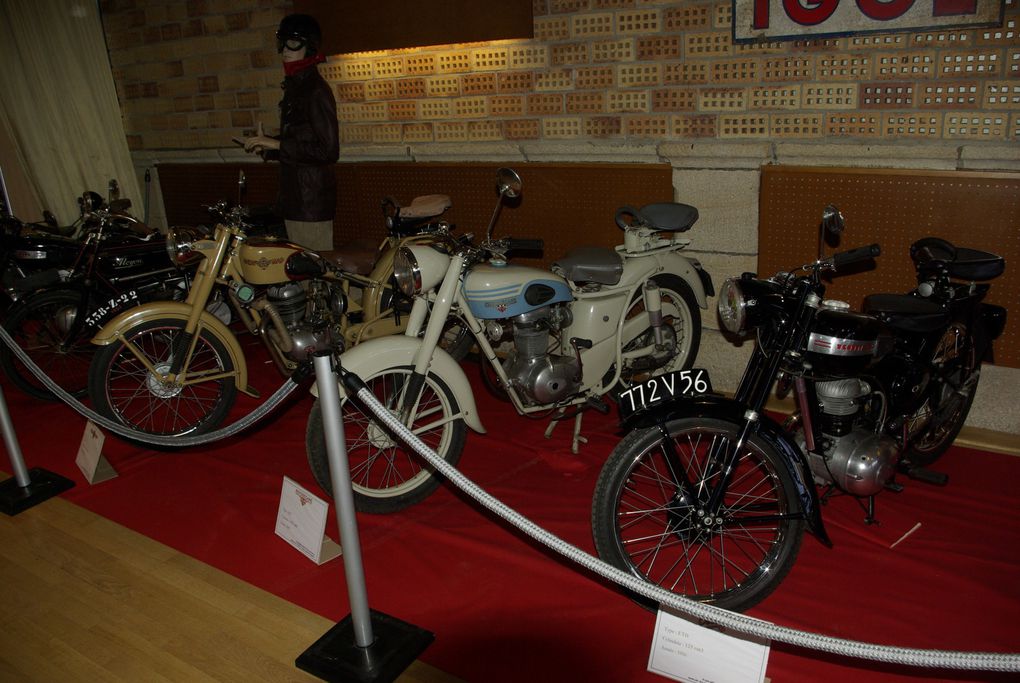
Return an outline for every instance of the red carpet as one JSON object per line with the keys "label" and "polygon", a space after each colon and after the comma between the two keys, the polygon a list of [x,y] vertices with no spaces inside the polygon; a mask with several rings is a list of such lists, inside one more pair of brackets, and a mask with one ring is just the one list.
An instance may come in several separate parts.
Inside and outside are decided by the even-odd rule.
{"label": "red carpet", "polygon": [[[422,659],[471,683],[534,681],[663,681],[645,670],[655,616],[601,582],[520,536],[447,485],[424,503],[393,516],[359,516],[370,606],[436,633]],[[939,649],[1020,652],[1020,517],[1015,492],[1020,476],[1020,458],[954,447],[939,465],[951,478],[945,489],[909,482],[904,493],[879,496],[879,526],[864,526],[861,511],[851,498],[836,498],[823,511],[835,548],[827,549],[809,535],[789,579],[750,614],[777,624],[876,643]],[[319,568],[273,533],[283,475],[317,492],[305,461],[303,432],[311,398],[302,392],[284,411],[245,438],[185,452],[149,452],[109,436],[105,452],[120,477],[89,487],[73,463],[85,421],[65,406],[38,403],[5,384],[5,392],[26,462],[72,478],[78,485],[65,498],[336,621],[349,613],[341,560]],[[576,457],[569,452],[569,425],[562,424],[549,442],[541,437],[546,423],[520,417],[479,390],[477,395],[488,436],[471,434],[460,467],[482,487],[569,542],[591,551],[590,498],[602,463],[617,440],[615,417],[586,416],[588,443]],[[987,673],[919,670],[837,658],[773,643],[767,675],[776,683],[875,681],[1016,681],[1015,677]],[[281,382],[272,367],[253,367],[254,383],[268,396]],[[894,549],[888,547],[918,522],[922,526]],[[332,511],[328,535],[338,538]]]}

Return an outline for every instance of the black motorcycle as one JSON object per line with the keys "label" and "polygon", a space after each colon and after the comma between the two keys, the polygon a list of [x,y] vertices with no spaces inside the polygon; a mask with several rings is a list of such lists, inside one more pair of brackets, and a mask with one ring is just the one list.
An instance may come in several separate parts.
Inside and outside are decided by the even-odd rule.
{"label": "black motorcycle", "polygon": [[[82,225],[74,260],[69,264],[34,273],[13,283],[18,298],[3,320],[3,326],[18,344],[48,376],[70,394],[80,398],[86,394],[88,370],[94,350],[90,340],[102,323],[128,307],[156,299],[184,299],[191,271],[178,268],[168,256],[164,235],[140,222],[129,214],[130,200],[118,199],[107,203],[96,193],[86,192],[79,201],[82,207]],[[36,398],[51,400],[55,397],[5,344],[0,344],[0,367],[16,386]]]}
{"label": "black motorcycle", "polygon": [[[865,297],[863,313],[851,311],[846,303],[824,299],[823,273],[868,261],[879,254],[878,244],[833,255],[764,280],[749,272],[722,285],[718,306],[722,325],[733,334],[757,333],[757,343],[732,400],[712,393],[707,372],[697,369],[654,378],[623,393],[620,406],[628,433],[613,451],[600,474],[593,500],[592,525],[599,556],[618,567],[686,597],[734,610],[745,610],[767,597],[784,579],[797,557],[805,528],[829,546],[819,503],[834,492],[855,496],[866,510],[866,521],[874,521],[876,495],[885,489],[900,490],[897,474],[942,485],[946,478],[925,468],[946,451],[962,428],[974,397],[982,364],[1005,325],[1006,309],[984,302],[991,280],[1004,272],[1004,260],[994,254],[956,247],[942,239],[924,238],[910,247],[919,283],[909,294],[876,294]],[[780,395],[792,389],[797,411],[781,426],[764,411],[773,388]],[[842,232],[842,215],[828,206],[822,232]]]}

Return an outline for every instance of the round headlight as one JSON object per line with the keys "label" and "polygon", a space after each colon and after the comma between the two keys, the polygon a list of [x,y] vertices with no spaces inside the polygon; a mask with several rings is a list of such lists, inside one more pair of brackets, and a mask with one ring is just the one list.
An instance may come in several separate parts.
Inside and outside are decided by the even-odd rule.
{"label": "round headlight", "polygon": [[406,247],[400,247],[394,257],[393,266],[394,278],[398,288],[406,297],[412,297],[420,291],[422,285],[421,272],[417,260],[411,250]]}
{"label": "round headlight", "polygon": [[193,243],[202,238],[200,231],[189,227],[173,227],[168,230],[166,238],[166,250],[172,262],[184,265],[194,261],[202,255],[193,250]]}
{"label": "round headlight", "polygon": [[747,320],[746,300],[740,285],[738,281],[732,278],[724,281],[721,287],[717,305],[719,318],[724,328],[731,333],[739,333],[744,331]]}

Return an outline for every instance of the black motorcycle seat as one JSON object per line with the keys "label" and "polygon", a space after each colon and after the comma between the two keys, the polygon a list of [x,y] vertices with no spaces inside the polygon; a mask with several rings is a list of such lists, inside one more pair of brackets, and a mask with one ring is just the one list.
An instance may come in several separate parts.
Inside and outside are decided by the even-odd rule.
{"label": "black motorcycle seat", "polygon": [[698,210],[692,206],[680,203],[669,202],[648,204],[639,209],[628,206],[624,206],[617,210],[615,221],[619,227],[625,230],[629,228],[645,228],[657,231],[684,232],[690,229],[697,220],[699,216]]}
{"label": "black motorcycle seat", "polygon": [[943,270],[951,277],[972,281],[986,281],[996,278],[1004,272],[1005,263],[1002,257],[986,251],[956,246],[941,238],[929,237],[919,240],[910,246],[910,254],[920,270],[927,269]]}
{"label": "black motorcycle seat", "polygon": [[559,270],[566,279],[575,283],[594,283],[608,285],[615,285],[619,282],[623,272],[623,258],[614,250],[603,247],[586,246],[574,248],[553,264],[553,268]]}
{"label": "black motorcycle seat", "polygon": [[1005,264],[1003,257],[987,252],[974,249],[958,247],[956,251],[956,259],[949,265],[948,270],[950,276],[974,281],[992,280],[1003,273]]}
{"label": "black motorcycle seat", "polygon": [[877,317],[892,328],[910,332],[924,333],[934,331],[948,324],[950,315],[938,304],[915,296],[900,294],[871,294],[864,298],[864,312]]}

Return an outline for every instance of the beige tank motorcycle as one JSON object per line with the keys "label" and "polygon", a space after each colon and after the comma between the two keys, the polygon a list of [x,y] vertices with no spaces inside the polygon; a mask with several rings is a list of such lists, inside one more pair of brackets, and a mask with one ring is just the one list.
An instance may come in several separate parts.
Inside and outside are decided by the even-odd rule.
{"label": "beige tank motorcycle", "polygon": [[[197,434],[213,430],[222,423],[234,403],[237,391],[256,397],[259,393],[249,386],[246,358],[234,331],[239,327],[263,340],[279,372],[287,376],[319,350],[332,349],[338,351],[361,340],[402,331],[407,319],[390,283],[394,250],[404,245],[430,240],[441,234],[448,240],[448,224],[432,221],[449,206],[449,199],[435,195],[416,200],[410,207],[394,207],[388,215],[389,237],[380,247],[370,274],[359,275],[370,257],[363,249],[316,253],[283,239],[247,236],[244,208],[219,203],[213,210],[222,217],[208,236],[191,229],[173,228],[167,234],[167,249],[177,262],[200,261],[189,295],[184,303],[158,302],[135,308],[108,321],[91,341],[99,347],[89,368],[89,396],[96,412],[137,432],[161,435]],[[446,346],[463,355],[467,351],[458,321],[452,319]],[[350,311],[347,304],[360,293],[360,301]]]}

